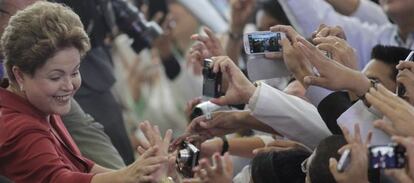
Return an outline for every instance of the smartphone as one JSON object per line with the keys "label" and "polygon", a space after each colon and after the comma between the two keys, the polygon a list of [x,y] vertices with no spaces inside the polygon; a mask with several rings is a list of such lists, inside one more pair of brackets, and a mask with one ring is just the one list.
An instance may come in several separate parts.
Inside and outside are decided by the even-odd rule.
{"label": "smartphone", "polygon": [[280,52],[282,51],[282,47],[279,43],[279,41],[286,37],[284,33],[280,32],[262,31],[257,31],[259,32],[255,32],[244,34],[243,38],[244,46],[246,54],[261,54],[275,52]]}
{"label": "smartphone", "polygon": [[346,169],[349,164],[351,160],[351,150],[349,149],[345,149],[345,150],[342,154],[337,165],[337,168],[338,172],[342,172]]}
{"label": "smartphone", "polygon": [[[405,87],[400,83],[397,86],[397,96],[401,97],[404,96],[404,95],[406,91]],[[414,51],[411,51],[407,57],[406,57],[405,61],[414,61]]]}
{"label": "smartphone", "polygon": [[404,147],[400,145],[393,143],[394,144],[382,145],[378,145],[369,147],[368,155],[369,161],[369,168],[374,169],[387,169],[404,168],[405,165],[407,161],[406,158],[405,153],[406,151]]}

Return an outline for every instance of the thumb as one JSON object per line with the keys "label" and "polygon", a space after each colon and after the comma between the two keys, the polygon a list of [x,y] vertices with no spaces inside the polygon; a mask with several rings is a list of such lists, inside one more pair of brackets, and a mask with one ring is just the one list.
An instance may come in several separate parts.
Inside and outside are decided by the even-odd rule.
{"label": "thumb", "polygon": [[222,96],[218,98],[214,98],[210,99],[210,103],[211,102],[215,104],[221,106],[228,105],[230,104],[227,99],[227,98],[226,94],[225,96]]}

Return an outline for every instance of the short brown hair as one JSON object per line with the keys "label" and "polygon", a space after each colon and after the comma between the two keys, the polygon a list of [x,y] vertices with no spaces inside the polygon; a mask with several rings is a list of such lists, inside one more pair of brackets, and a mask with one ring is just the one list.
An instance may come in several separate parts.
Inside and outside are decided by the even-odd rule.
{"label": "short brown hair", "polygon": [[33,76],[36,70],[44,65],[47,59],[51,58],[60,50],[70,47],[74,47],[79,50],[82,56],[90,49],[89,39],[85,31],[78,15],[74,13],[71,9],[60,4],[40,1],[32,5],[12,16],[1,38],[1,45],[5,60],[5,64],[8,75],[12,83],[16,81],[12,71],[12,67],[17,66],[25,73]]}

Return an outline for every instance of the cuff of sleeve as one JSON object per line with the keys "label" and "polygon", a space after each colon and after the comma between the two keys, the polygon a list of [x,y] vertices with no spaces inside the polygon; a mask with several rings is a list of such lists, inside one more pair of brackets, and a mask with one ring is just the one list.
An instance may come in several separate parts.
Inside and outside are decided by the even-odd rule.
{"label": "cuff of sleeve", "polygon": [[250,98],[248,103],[247,106],[251,111],[254,111],[255,108],[257,103],[260,91],[262,87],[262,86],[261,82],[260,84],[258,84],[254,93],[251,98]]}

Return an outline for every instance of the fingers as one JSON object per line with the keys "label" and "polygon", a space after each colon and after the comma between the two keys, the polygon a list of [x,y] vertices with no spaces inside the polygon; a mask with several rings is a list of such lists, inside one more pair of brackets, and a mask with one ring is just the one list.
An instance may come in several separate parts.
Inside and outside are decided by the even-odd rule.
{"label": "fingers", "polygon": [[355,123],[354,126],[354,135],[353,142],[355,142],[359,144],[362,144],[361,136],[360,127],[358,123]]}
{"label": "fingers", "polygon": [[388,169],[384,171],[387,176],[393,177],[397,182],[404,183],[412,183],[413,181],[409,176],[404,169]]}
{"label": "fingers", "polygon": [[402,70],[407,69],[411,71],[412,72],[414,72],[414,62],[410,62],[400,61],[398,65],[395,67],[399,70]]}
{"label": "fingers", "polygon": [[389,123],[384,121],[385,120],[377,120],[375,121],[374,122],[374,127],[375,127],[383,131],[389,135],[398,135],[397,131],[393,128],[392,124]]}
{"label": "fingers", "polygon": [[214,156],[213,154],[214,163],[215,161],[216,171],[223,172],[224,172],[225,169],[224,166],[222,159],[218,153],[217,152]]}
{"label": "fingers", "polygon": [[338,177],[340,173],[338,172],[337,167],[337,163],[338,163],[336,159],[334,158],[330,158],[329,161],[329,168],[331,173],[335,178]]}
{"label": "fingers", "polygon": [[155,155],[155,154],[158,150],[158,146],[153,146],[155,147],[150,147],[149,149],[144,152],[140,158],[143,159],[145,159],[154,155]]}
{"label": "fingers", "polygon": [[138,146],[137,151],[140,156],[141,156],[145,153],[145,149],[141,146]]}
{"label": "fingers", "polygon": [[200,168],[206,170],[207,175],[210,174],[214,174],[213,171],[213,170],[210,164],[207,159],[202,159],[200,162]]}
{"label": "fingers", "polygon": [[154,165],[166,162],[168,161],[168,157],[164,156],[153,156],[155,157],[151,157],[144,159],[143,159],[137,163],[139,165],[137,166],[150,165]]}
{"label": "fingers", "polygon": [[270,31],[275,32],[281,32],[285,33],[287,38],[292,42],[296,42],[296,38],[298,37],[302,37],[292,28],[294,27],[283,25],[277,25],[272,27],[271,26]]}
{"label": "fingers", "polygon": [[141,170],[144,175],[147,175],[152,173],[159,169],[161,167],[160,164],[154,164],[156,165],[151,165],[143,167],[142,170]]}
{"label": "fingers", "polygon": [[140,176],[139,179],[140,181],[137,182],[153,182],[154,181],[154,177],[150,175],[145,175],[147,176]]}

